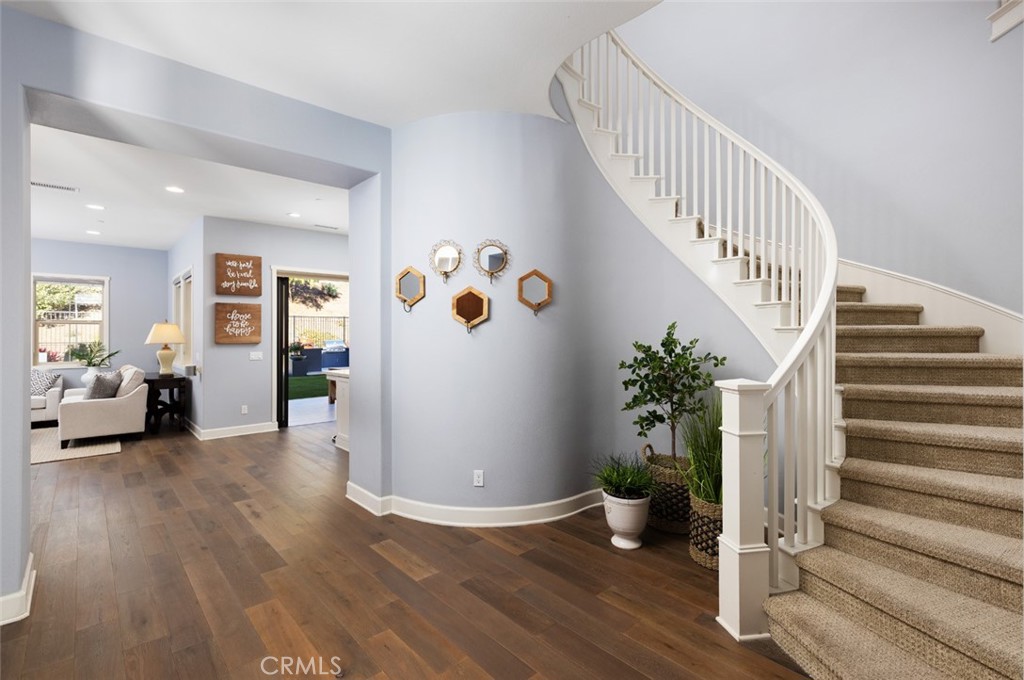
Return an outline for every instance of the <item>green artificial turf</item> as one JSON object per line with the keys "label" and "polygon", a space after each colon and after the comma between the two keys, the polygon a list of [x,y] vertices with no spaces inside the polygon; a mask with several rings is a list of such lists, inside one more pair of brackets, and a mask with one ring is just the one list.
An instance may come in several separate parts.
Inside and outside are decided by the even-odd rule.
{"label": "green artificial turf", "polygon": [[325,375],[312,375],[308,376],[290,376],[288,379],[288,396],[289,400],[315,397],[326,397],[328,393],[328,385]]}

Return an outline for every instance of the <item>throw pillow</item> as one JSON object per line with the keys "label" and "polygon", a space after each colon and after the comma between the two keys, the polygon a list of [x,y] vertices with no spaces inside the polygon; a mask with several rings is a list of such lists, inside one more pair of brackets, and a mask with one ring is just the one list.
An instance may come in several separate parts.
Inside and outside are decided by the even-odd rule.
{"label": "throw pillow", "polygon": [[145,377],[145,373],[142,369],[129,365],[124,365],[119,370],[122,376],[122,380],[116,396],[119,397],[124,396],[134,391],[139,385],[143,384]]}
{"label": "throw pillow", "polygon": [[84,399],[98,399],[111,398],[115,396],[120,385],[122,378],[121,372],[116,371],[111,372],[99,373],[93,381],[88,387],[84,395]]}
{"label": "throw pillow", "polygon": [[32,369],[30,377],[30,390],[32,396],[45,396],[46,392],[54,386],[60,374],[45,370]]}

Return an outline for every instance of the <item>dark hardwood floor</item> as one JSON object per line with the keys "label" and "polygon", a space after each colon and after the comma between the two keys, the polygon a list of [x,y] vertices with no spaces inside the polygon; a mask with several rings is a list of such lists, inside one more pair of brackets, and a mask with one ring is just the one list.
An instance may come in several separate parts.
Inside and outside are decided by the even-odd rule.
{"label": "dark hardwood floor", "polygon": [[124,444],[121,454],[32,466],[32,547],[39,572],[31,617],[0,629],[0,676],[5,680],[47,678],[96,680],[333,677],[354,679],[479,678],[552,680],[610,678],[801,678],[786,658],[770,644],[746,646],[735,643],[713,620],[717,607],[717,578],[689,560],[685,539],[648,530],[642,550],[625,553],[612,547],[600,508],[551,524],[502,529],[462,529],[427,525],[397,517],[376,518],[344,498],[348,456],[331,445],[332,423],[201,443],[187,433],[169,433]]}

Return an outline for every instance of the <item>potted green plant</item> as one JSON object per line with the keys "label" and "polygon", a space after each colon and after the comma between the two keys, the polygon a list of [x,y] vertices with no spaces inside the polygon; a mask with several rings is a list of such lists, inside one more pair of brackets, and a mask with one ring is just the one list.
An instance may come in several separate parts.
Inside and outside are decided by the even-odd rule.
{"label": "potted green plant", "polygon": [[112,358],[121,352],[120,350],[108,351],[102,340],[97,340],[89,343],[82,343],[69,351],[69,358],[78,361],[87,368],[81,379],[83,383],[88,386],[94,380],[99,368],[109,366]]}
{"label": "potted green plant", "polygon": [[705,403],[700,396],[713,385],[714,379],[707,366],[719,367],[725,364],[726,357],[695,353],[700,338],[694,338],[685,344],[676,337],[677,323],[672,321],[657,348],[637,341],[632,344],[636,355],[630,360],[620,362],[619,369],[629,371],[629,376],[623,380],[624,390],[634,390],[622,410],[639,412],[633,423],[638,427],[638,436],[645,437],[659,425],[667,425],[670,431],[671,451],[669,455],[657,454],[649,443],[643,448],[659,485],[651,504],[650,522],[655,528],[678,533],[687,533],[689,514],[689,496],[684,479],[678,472],[679,467],[686,468],[685,456],[681,461],[677,446],[679,427],[688,416],[701,413]]}
{"label": "potted green plant", "polygon": [[606,520],[613,533],[612,544],[623,549],[636,549],[642,545],[639,536],[647,522],[647,517],[652,494],[656,486],[650,464],[635,452],[632,457],[618,456],[610,456],[599,464],[595,472],[595,477],[602,489]]}
{"label": "potted green plant", "polygon": [[290,359],[299,360],[306,358],[303,352],[304,348],[304,344],[299,341],[292,341],[288,347]]}
{"label": "potted green plant", "polygon": [[688,449],[689,465],[680,471],[688,484],[690,498],[690,543],[689,552],[694,561],[707,568],[718,570],[718,538],[722,531],[722,413],[721,397],[716,391],[707,399],[705,408],[690,416],[683,424],[682,433]]}

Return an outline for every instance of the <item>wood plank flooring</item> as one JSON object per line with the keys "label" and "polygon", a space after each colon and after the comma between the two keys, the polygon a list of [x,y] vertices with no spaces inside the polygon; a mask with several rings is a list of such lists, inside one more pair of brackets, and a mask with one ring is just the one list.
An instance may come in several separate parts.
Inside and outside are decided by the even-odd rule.
{"label": "wood plank flooring", "polygon": [[789,679],[805,677],[771,644],[737,645],[716,623],[716,576],[690,561],[685,540],[649,529],[643,549],[627,553],[612,548],[601,510],[594,509],[552,524],[500,529],[462,529],[427,525],[396,517],[376,518],[344,498],[348,456],[331,445],[332,423],[202,443],[182,432],[125,443],[120,454],[32,466],[32,547],[39,572],[31,617],[0,629],[0,675],[3,679],[178,680],[339,677],[361,680],[432,678],[520,680],[625,679]]}

